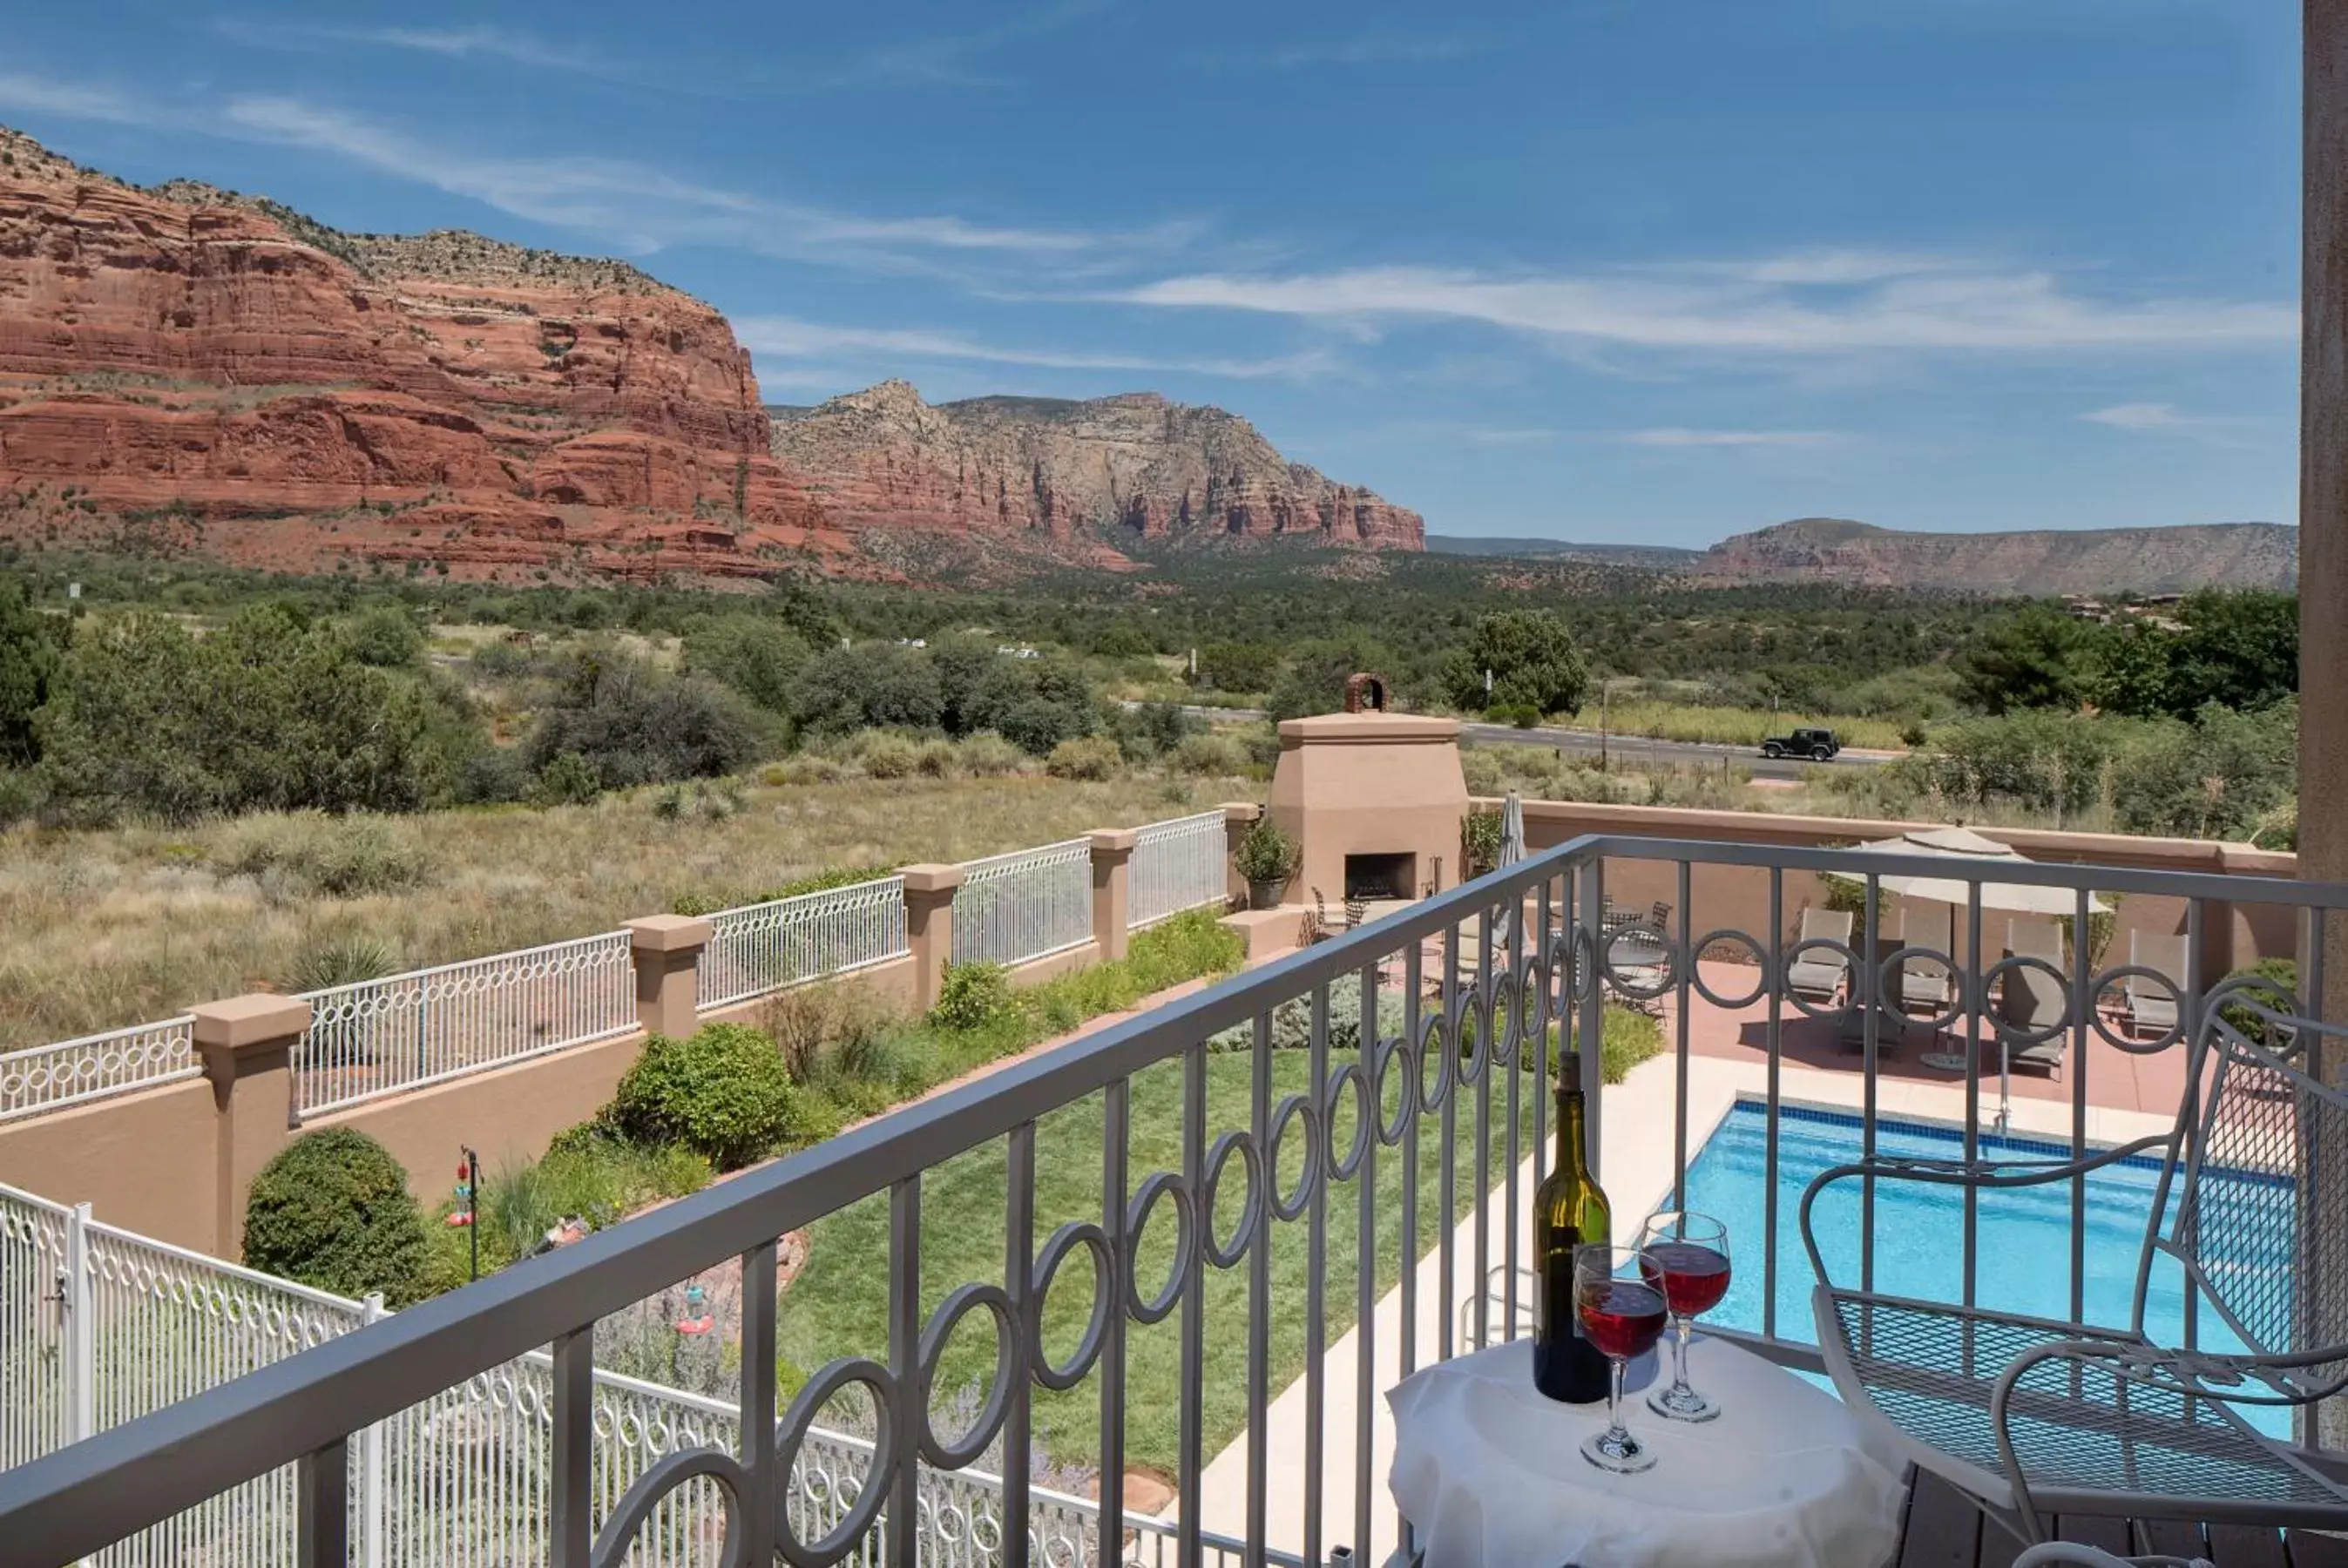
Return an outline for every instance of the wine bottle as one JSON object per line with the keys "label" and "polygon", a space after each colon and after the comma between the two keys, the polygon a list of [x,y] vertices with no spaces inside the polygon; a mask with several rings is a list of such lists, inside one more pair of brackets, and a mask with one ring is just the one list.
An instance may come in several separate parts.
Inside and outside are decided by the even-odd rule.
{"label": "wine bottle", "polygon": [[1535,1384],[1544,1395],[1568,1403],[1591,1403],[1607,1399],[1611,1378],[1609,1360],[1586,1338],[1574,1304],[1574,1260],[1579,1248],[1611,1242],[1611,1213],[1606,1198],[1587,1166],[1584,1094],[1581,1088],[1580,1052],[1564,1053],[1556,1085],[1556,1154],[1552,1169],[1539,1189],[1535,1210],[1540,1280],[1539,1324],[1533,1349]]}

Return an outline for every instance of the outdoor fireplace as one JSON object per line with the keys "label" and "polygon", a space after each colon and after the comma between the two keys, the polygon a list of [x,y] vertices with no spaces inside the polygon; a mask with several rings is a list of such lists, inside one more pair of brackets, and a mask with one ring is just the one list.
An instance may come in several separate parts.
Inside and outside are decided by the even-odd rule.
{"label": "outdoor fireplace", "polygon": [[1344,897],[1348,899],[1409,899],[1418,895],[1416,856],[1409,852],[1348,853],[1344,857]]}
{"label": "outdoor fireplace", "polygon": [[[1288,721],[1279,725],[1282,748],[1271,790],[1270,814],[1282,831],[1298,842],[1302,855],[1288,896],[1291,902],[1310,904],[1314,897],[1416,898],[1433,884],[1456,885],[1468,797],[1458,753],[1457,720],[1365,710]],[[1366,680],[1356,684],[1355,701],[1368,698]]]}

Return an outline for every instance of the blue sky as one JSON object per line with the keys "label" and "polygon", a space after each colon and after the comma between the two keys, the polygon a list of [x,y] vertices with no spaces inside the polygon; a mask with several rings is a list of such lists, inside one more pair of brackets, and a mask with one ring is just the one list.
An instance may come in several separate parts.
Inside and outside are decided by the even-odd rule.
{"label": "blue sky", "polygon": [[1078,397],[1147,387],[1243,412],[1289,453],[1424,511],[1433,530],[1698,545],[1786,517],[1826,513],[1918,528],[2082,527],[2295,517],[2299,7],[2286,0],[1571,0],[1516,5],[1081,0],[449,6],[89,0],[15,9],[0,61],[0,117],[80,159],[143,182],[181,174],[272,195],[345,229],[469,227],[530,244],[626,256],[726,309],[754,352],[769,402],[804,402],[901,374],[935,400],[997,391]]}

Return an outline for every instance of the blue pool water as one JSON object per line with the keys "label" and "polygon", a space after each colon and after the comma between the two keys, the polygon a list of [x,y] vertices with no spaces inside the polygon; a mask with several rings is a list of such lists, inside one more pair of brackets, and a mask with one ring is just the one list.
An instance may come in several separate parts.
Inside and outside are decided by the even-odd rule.
{"label": "blue pool water", "polygon": [[[1982,1307],[2061,1320],[2070,1318],[2070,1183],[1981,1194],[1975,1299]],[[1720,1217],[1728,1226],[1735,1272],[1730,1293],[1706,1321],[1756,1332],[1763,1331],[1766,1107],[1740,1101],[1706,1142],[1688,1170],[1687,1207]],[[1884,1293],[1953,1302],[1962,1297],[1962,1194],[1957,1187],[1890,1181],[1877,1184],[1874,1284]],[[1816,1342],[1810,1298],[1814,1279],[1798,1224],[1802,1193],[1819,1172],[1861,1157],[1861,1126],[1857,1116],[1786,1105],[1781,1109],[1777,1194],[1779,1204],[1776,1331],[1783,1339]],[[2134,1158],[2089,1174],[2085,1184],[2085,1322],[2125,1329],[2130,1322],[2141,1243],[2160,1173],[2157,1159]],[[1815,1224],[1831,1277],[1853,1285],[1859,1279],[1861,1184],[1853,1179],[1820,1196]],[[1921,1123],[1878,1119],[1877,1149],[1881,1155],[1954,1160],[1964,1153],[1961,1132]],[[2184,1303],[2181,1273],[2166,1256],[2155,1260],[2145,1325],[2155,1343],[2182,1345]],[[2290,1237],[2237,1237],[2226,1261],[2230,1267],[2271,1270],[2288,1267]],[[2068,1147],[2037,1140],[1982,1136],[1978,1150],[1982,1160],[2068,1158]],[[2201,1348],[2219,1352],[2243,1347],[2204,1302],[2197,1323]],[[2269,1182],[2279,1178],[2211,1171],[2204,1182]],[[2283,1412],[2261,1412],[2263,1429],[2288,1432]]]}

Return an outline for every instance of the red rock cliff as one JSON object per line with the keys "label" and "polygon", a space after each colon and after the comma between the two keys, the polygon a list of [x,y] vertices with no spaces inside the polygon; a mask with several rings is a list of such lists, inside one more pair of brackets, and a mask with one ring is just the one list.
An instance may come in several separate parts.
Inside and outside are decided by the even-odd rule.
{"label": "red rock cliff", "polygon": [[1081,528],[1126,537],[1303,537],[1326,545],[1417,550],[1425,547],[1420,516],[1286,459],[1246,421],[1219,408],[1179,405],[1151,393],[1080,402],[996,396],[930,406],[904,382],[893,381],[811,408],[776,410],[773,451],[808,477],[825,510],[843,528],[905,526],[1064,538]]}
{"label": "red rock cliff", "polygon": [[338,234],[279,207],[189,184],[142,190],[76,167],[0,130],[0,531],[40,535],[143,528],[248,564],[312,569],[340,556],[441,560],[477,575],[520,566],[647,576],[674,571],[758,576],[791,557],[826,562],[846,547],[794,475],[772,458],[751,362],[718,312],[623,264],[553,256],[456,232],[406,239]]}

